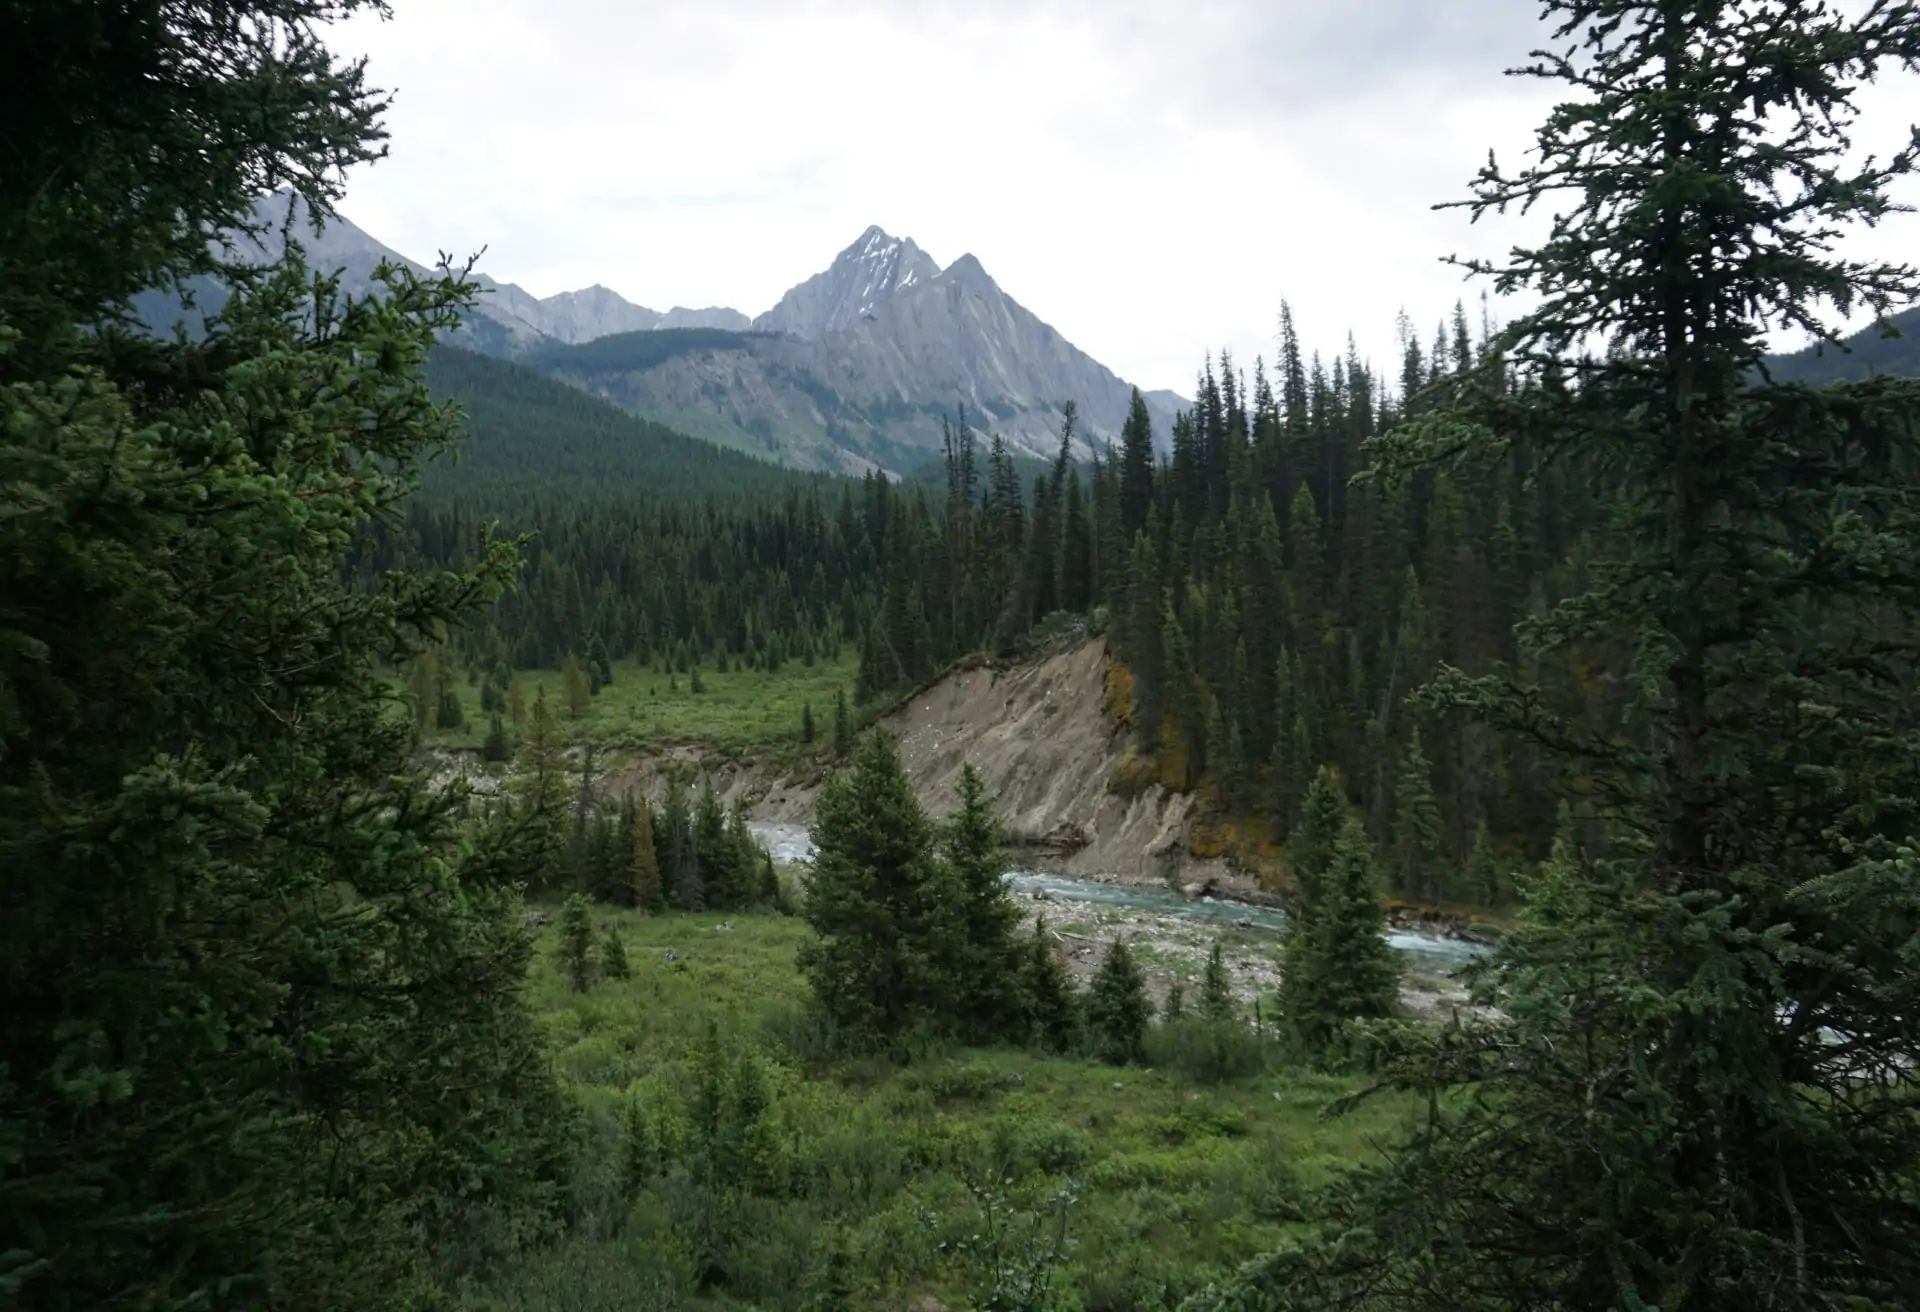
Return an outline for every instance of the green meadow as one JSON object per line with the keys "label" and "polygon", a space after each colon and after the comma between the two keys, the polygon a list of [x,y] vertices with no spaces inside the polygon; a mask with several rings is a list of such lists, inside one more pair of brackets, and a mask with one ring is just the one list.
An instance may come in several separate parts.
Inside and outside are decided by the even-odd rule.
{"label": "green meadow", "polygon": [[827,1059],[802,1006],[806,991],[794,957],[811,932],[802,921],[771,915],[642,915],[597,907],[600,934],[618,933],[632,974],[573,993],[559,972],[554,929],[543,929],[530,986],[555,1046],[557,1068],[582,1105],[578,1158],[567,1190],[571,1237],[462,1292],[462,1307],[481,1312],[750,1305],[774,1308],[1000,1306],[1047,1286],[1056,1305],[1101,1312],[1168,1307],[1265,1251],[1316,1213],[1320,1192],[1342,1168],[1368,1160],[1416,1114],[1410,1101],[1383,1097],[1339,1118],[1324,1113],[1354,1082],[1262,1059],[1260,1072],[1211,1082],[1196,1075],[1175,1026],[1155,1029],[1147,1068],[1013,1049],[933,1049],[896,1061]]}
{"label": "green meadow", "polygon": [[[649,749],[695,742],[724,750],[801,744],[804,708],[812,707],[817,742],[830,742],[836,691],[851,700],[858,660],[851,653],[840,659],[818,660],[811,666],[791,660],[775,673],[736,667],[724,673],[708,668],[699,670],[701,691],[694,691],[691,673],[662,672],[653,666],[616,662],[613,681],[591,697],[577,720],[567,707],[561,671],[552,668],[515,672],[528,708],[542,688],[562,730],[569,738],[615,748]],[[456,686],[465,722],[459,729],[439,729],[430,718],[422,740],[428,746],[479,748],[489,731],[489,717],[481,709],[479,687],[462,679]]]}

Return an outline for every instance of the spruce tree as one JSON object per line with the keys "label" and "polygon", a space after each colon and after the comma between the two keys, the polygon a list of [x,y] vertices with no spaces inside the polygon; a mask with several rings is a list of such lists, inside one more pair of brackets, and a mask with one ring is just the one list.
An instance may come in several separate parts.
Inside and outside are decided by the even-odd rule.
{"label": "spruce tree", "polygon": [[694,806],[692,828],[692,847],[706,906],[718,910],[739,909],[746,901],[738,850],[727,833],[726,816],[709,778],[703,784]]}
{"label": "spruce tree", "polygon": [[951,912],[957,920],[946,962],[948,1008],[961,1034],[977,1041],[1017,1036],[1022,1024],[1018,971],[1019,952],[1012,933],[1020,915],[1003,881],[1006,866],[1000,823],[979,773],[970,762],[963,765],[957,788],[960,806],[941,825],[941,853],[950,873]]}
{"label": "spruce tree", "polygon": [[693,817],[684,787],[678,779],[670,779],[656,832],[656,843],[664,848],[667,885],[674,901],[682,910],[696,912],[706,910],[708,903],[708,891],[704,880],[695,839]]}
{"label": "spruce tree", "polygon": [[1153,501],[1156,460],[1153,442],[1151,415],[1143,398],[1136,387],[1131,397],[1129,413],[1121,432],[1120,475],[1121,529],[1128,542],[1145,527]]}
{"label": "spruce tree", "polygon": [[1124,940],[1117,940],[1110,945],[1090,985],[1086,1006],[1088,1025],[1103,1060],[1121,1066],[1138,1060],[1144,1055],[1144,1039],[1152,1011],[1142,976]]}
{"label": "spruce tree", "polygon": [[565,900],[558,924],[557,955],[570,987],[576,992],[587,992],[594,980],[593,933],[590,904],[584,894],[574,893]]}
{"label": "spruce tree", "polygon": [[293,255],[227,281],[218,313],[186,340],[130,332],[127,303],[144,289],[215,273],[227,258],[208,235],[289,217],[285,186],[320,213],[340,194],[343,170],[381,154],[383,96],[327,45],[328,25],[353,5],[245,1],[219,8],[10,5],[0,26],[8,110],[0,127],[0,688],[0,1174],[0,1301],[29,1308],[399,1308],[431,1300],[431,1274],[471,1224],[533,1234],[550,1226],[568,1116],[521,986],[530,956],[514,894],[523,837],[510,822],[460,822],[471,796],[423,777],[389,677],[454,628],[471,624],[518,572],[510,548],[468,534],[463,562],[440,572],[390,560],[376,587],[354,587],[356,544],[370,542],[458,429],[415,372],[475,289],[388,266],[375,296],[346,299]]}
{"label": "spruce tree", "polygon": [[569,718],[576,720],[583,718],[590,706],[592,693],[587,676],[578,660],[570,653],[563,662],[561,673],[564,702]]}
{"label": "spruce tree", "polygon": [[500,715],[497,712],[491,716],[488,734],[482,745],[482,758],[491,763],[503,763],[513,756],[512,746],[506,734]]}
{"label": "spruce tree", "polygon": [[1464,875],[1466,894],[1484,906],[1491,907],[1499,904],[1504,894],[1503,881],[1497,855],[1494,848],[1489,827],[1484,819],[1476,826],[1474,843]]}
{"label": "spruce tree", "polygon": [[1281,1021],[1296,1044],[1306,1053],[1323,1058],[1332,1055],[1345,1027],[1352,1021],[1390,1017],[1397,1001],[1398,965],[1384,937],[1385,911],[1379,895],[1371,845],[1357,820],[1348,815],[1336,837],[1324,872],[1315,883],[1316,896],[1290,925],[1282,950]]}
{"label": "spruce tree", "polygon": [[1161,636],[1162,664],[1166,702],[1169,707],[1181,769],[1178,775],[1178,786],[1184,789],[1192,786],[1204,770],[1207,756],[1205,698],[1193,657],[1191,641],[1170,603],[1163,608]]}
{"label": "spruce tree", "polygon": [[801,741],[805,744],[810,745],[814,742],[815,732],[814,718],[811,709],[810,702],[803,702],[801,722]]}
{"label": "spruce tree", "polygon": [[560,738],[541,687],[537,691],[520,748],[514,776],[520,812],[530,839],[531,878],[538,886],[550,886],[558,879],[569,833],[565,763]]}
{"label": "spruce tree", "polygon": [[1198,1010],[1200,1017],[1210,1023],[1228,1022],[1236,1018],[1238,1007],[1232,994],[1229,974],[1225,964],[1222,946],[1217,940],[1211,948],[1203,974]]}
{"label": "spruce tree", "polygon": [[937,968],[941,945],[935,937],[942,920],[936,896],[941,882],[934,851],[934,833],[905,774],[893,736],[877,729],[861,744],[850,771],[831,780],[818,797],[812,835],[815,848],[805,914],[819,937],[802,948],[798,959],[818,1007],[848,1044],[879,1047],[921,1028],[941,1029],[945,998]]}
{"label": "spruce tree", "polygon": [[599,957],[599,970],[602,977],[609,980],[625,980],[631,977],[631,969],[622,936],[616,924],[608,928],[602,939]]}
{"label": "spruce tree", "polygon": [[1054,954],[1052,938],[1043,917],[1036,917],[1033,933],[1027,938],[1021,960],[1020,979],[1032,1039],[1046,1050],[1063,1053],[1072,1045],[1077,1025],[1076,991],[1071,975]]}
{"label": "spruce tree", "polygon": [[738,905],[744,908],[771,902],[778,885],[769,883],[766,877],[769,864],[765,852],[748,828],[744,810],[735,807],[726,814],[725,841],[732,863],[732,878]]}
{"label": "spruce tree", "polygon": [[1331,864],[1334,846],[1350,815],[1350,809],[1340,777],[1332,767],[1321,766],[1307,791],[1301,820],[1288,846],[1289,865],[1298,895],[1294,915],[1297,920],[1319,901],[1320,887]]}
{"label": "spruce tree", "polygon": [[1161,1019],[1164,1024],[1171,1024],[1181,1021],[1184,1017],[1184,987],[1181,981],[1176,978],[1170,984],[1163,1003]]}
{"label": "spruce tree", "polygon": [[641,910],[651,912],[660,910],[663,891],[658,853],[658,842],[654,830],[652,808],[644,796],[634,801],[634,817],[630,832],[630,849],[628,854],[627,881],[632,905]]}
{"label": "spruce tree", "polygon": [[[1405,1034],[1382,1054],[1391,1080],[1427,1094],[1434,1114],[1412,1146],[1356,1187],[1328,1229],[1339,1239],[1278,1255],[1221,1300],[1232,1307],[1882,1309],[1910,1306],[1920,1282],[1920,1122],[1911,1114],[1920,1078],[1920,976],[1908,960],[1920,903],[1913,851],[1920,748],[1906,677],[1874,655],[1911,642],[1920,547],[1914,415],[1920,384],[1882,378],[1818,389],[1769,381],[1767,332],[1781,325],[1831,334],[1832,310],[1884,312],[1920,292],[1910,269],[1832,253],[1846,228],[1893,212],[1887,188],[1917,162],[1913,142],[1884,159],[1848,157],[1857,84],[1920,57],[1920,12],[1908,5],[1680,4],[1665,0],[1549,0],[1556,49],[1520,71],[1568,84],[1537,136],[1539,161],[1510,176],[1490,162],[1475,183],[1475,214],[1549,201],[1560,210],[1549,232],[1493,269],[1497,287],[1539,297],[1495,342],[1494,356],[1526,382],[1511,404],[1494,396],[1487,364],[1450,382],[1436,412],[1377,450],[1384,473],[1520,446],[1553,478],[1605,470],[1614,524],[1593,542],[1578,590],[1524,627],[1525,661],[1477,678],[1447,671],[1423,697],[1550,751],[1603,807],[1608,824],[1595,853],[1549,862],[1524,924],[1497,953],[1482,993],[1499,1011],[1435,1038]],[[1598,733],[1563,711],[1548,676],[1579,653],[1602,654],[1627,682],[1618,726]]]}
{"label": "spruce tree", "polygon": [[1431,767],[1423,752],[1417,727],[1409,736],[1395,793],[1393,871],[1396,884],[1411,899],[1424,902],[1437,900],[1448,891],[1439,807],[1431,782]]}
{"label": "spruce tree", "polygon": [[833,753],[836,758],[844,759],[850,752],[852,747],[852,734],[847,704],[844,690],[836,689],[833,722]]}

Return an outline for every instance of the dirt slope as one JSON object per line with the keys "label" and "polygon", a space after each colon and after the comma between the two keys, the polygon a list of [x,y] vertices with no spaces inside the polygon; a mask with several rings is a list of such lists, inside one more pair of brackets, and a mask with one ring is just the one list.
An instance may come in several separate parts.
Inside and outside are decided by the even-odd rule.
{"label": "dirt slope", "polygon": [[[1130,800],[1108,792],[1107,783],[1123,754],[1125,734],[1116,730],[1102,710],[1106,663],[1105,642],[1095,638],[1016,669],[965,669],[942,680],[882,721],[899,738],[904,762],[923,802],[934,815],[952,808],[960,769],[968,761],[980,770],[997,802],[1012,847],[1023,864],[1084,876],[1101,876],[1132,882],[1217,881],[1223,888],[1234,882],[1222,862],[1198,861],[1187,854],[1186,829],[1191,799],[1153,786]],[[811,817],[815,788],[752,780],[750,771],[715,784],[728,789],[757,819],[803,823]]]}

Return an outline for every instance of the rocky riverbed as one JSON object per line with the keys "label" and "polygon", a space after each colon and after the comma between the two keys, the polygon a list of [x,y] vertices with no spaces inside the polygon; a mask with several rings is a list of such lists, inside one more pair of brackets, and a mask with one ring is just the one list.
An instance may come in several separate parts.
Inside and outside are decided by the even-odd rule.
{"label": "rocky riverbed", "polygon": [[[1247,1008],[1269,1005],[1280,978],[1280,945],[1286,917],[1279,908],[1208,896],[1188,897],[1168,888],[1015,869],[1009,876],[1010,891],[1029,923],[1043,917],[1063,960],[1083,982],[1095,972],[1108,944],[1124,937],[1140,963],[1157,1007],[1176,979],[1191,992],[1216,941],[1220,943],[1235,993]],[[1438,1018],[1467,1006],[1465,991],[1453,975],[1485,949],[1475,943],[1397,928],[1387,935],[1403,962],[1402,1002],[1412,1014]],[[750,827],[779,863],[800,864],[810,857],[811,845],[804,826],[756,821]]]}

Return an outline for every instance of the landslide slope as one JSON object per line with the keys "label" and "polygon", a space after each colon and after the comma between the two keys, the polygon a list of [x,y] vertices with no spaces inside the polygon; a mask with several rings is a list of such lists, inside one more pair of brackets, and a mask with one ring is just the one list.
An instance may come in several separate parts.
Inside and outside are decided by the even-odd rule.
{"label": "landslide slope", "polygon": [[[986,666],[953,672],[911,699],[881,722],[900,740],[903,760],[923,804],[936,816],[954,806],[955,785],[965,762],[980,770],[997,802],[1017,861],[1075,875],[1142,882],[1211,880],[1235,885],[1222,862],[1193,859],[1186,840],[1193,798],[1152,785],[1132,798],[1109,792],[1108,782],[1123,758],[1126,734],[1111,723],[1103,707],[1107,661],[1105,640],[1092,639],[1008,670]],[[755,819],[793,823],[810,822],[817,786],[763,781],[744,769],[729,777],[716,777],[716,785],[749,806]]]}

